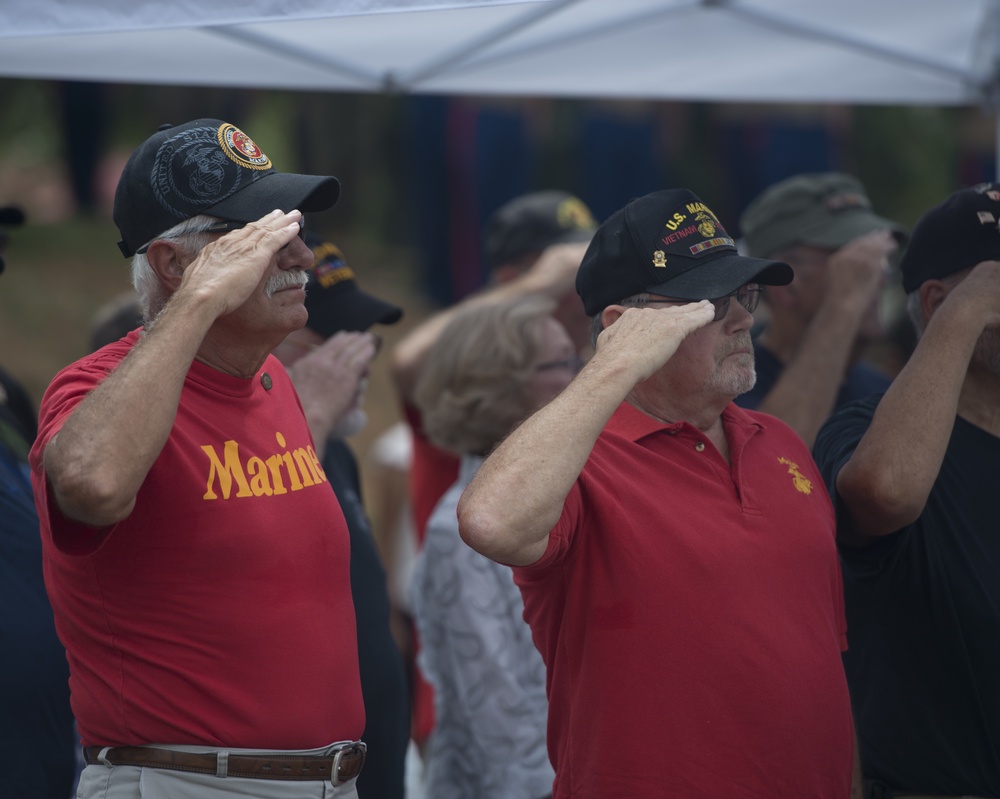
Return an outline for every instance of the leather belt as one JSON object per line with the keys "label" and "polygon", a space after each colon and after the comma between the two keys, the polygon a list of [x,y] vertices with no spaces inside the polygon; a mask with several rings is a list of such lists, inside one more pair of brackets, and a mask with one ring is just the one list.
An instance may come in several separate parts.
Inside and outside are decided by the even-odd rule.
{"label": "leather belt", "polygon": [[88,765],[101,764],[108,766],[136,766],[199,773],[222,777],[237,777],[276,780],[330,780],[334,786],[348,781],[360,775],[366,756],[366,744],[359,741],[342,746],[329,755],[238,754],[223,750],[198,753],[146,747],[106,747],[92,746],[84,748],[84,760]]}

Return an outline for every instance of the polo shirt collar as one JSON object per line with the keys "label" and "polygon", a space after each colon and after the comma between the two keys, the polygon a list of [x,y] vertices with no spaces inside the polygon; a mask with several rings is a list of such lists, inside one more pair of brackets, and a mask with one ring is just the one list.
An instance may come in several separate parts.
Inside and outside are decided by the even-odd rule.
{"label": "polo shirt collar", "polygon": [[[635,442],[658,431],[679,431],[685,427],[692,427],[685,421],[670,423],[662,422],[648,415],[624,400],[606,425],[607,430]],[[734,403],[730,403],[724,410],[722,414],[724,425],[728,429],[734,426],[745,429],[746,434],[765,427],[760,422]]]}

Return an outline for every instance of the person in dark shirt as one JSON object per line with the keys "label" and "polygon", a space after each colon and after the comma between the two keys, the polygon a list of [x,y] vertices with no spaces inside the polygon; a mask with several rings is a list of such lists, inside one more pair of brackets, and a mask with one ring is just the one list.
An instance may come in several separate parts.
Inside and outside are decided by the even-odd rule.
{"label": "person in dark shirt", "polygon": [[889,377],[860,359],[866,346],[885,335],[879,305],[889,267],[889,259],[906,235],[897,224],[874,214],[861,182],[841,173],[801,174],[771,186],[749,205],[739,221],[748,255],[784,261],[795,269],[795,279],[787,286],[765,286],[764,293],[770,317],[754,340],[757,380],[755,387],[735,400],[739,405],[773,414],[790,425],[810,447],[821,424],[839,404],[887,388]]}
{"label": "person in dark shirt", "polygon": [[409,740],[410,708],[404,659],[392,636],[387,578],[362,500],[357,460],[344,439],[361,431],[368,420],[363,407],[369,365],[378,352],[380,339],[368,329],[376,324],[393,324],[401,318],[403,310],[359,289],[354,272],[336,245],[307,234],[306,240],[315,254],[304,301],[310,317],[305,327],[290,334],[274,352],[292,378],[310,426],[322,467],[341,505],[351,537],[350,573],[356,620],[361,681],[366,713],[365,741],[368,745],[367,765],[356,783],[360,799],[402,799],[404,794],[405,760]]}
{"label": "person in dark shirt", "polygon": [[[11,759],[11,767],[0,771],[0,795],[6,799],[69,799],[77,771],[75,752],[76,738],[69,698],[69,672],[65,652],[56,634],[52,612],[43,583],[41,541],[27,458],[38,429],[35,407],[25,387],[6,371],[0,368],[0,604],[8,611],[0,616],[0,747]],[[22,224],[25,216],[18,209],[0,208],[0,225]]]}
{"label": "person in dark shirt", "polygon": [[900,264],[910,315],[919,336],[914,352],[886,392],[842,407],[820,430],[814,454],[837,508],[837,532],[843,568],[849,645],[844,660],[854,708],[862,763],[871,797],[930,796],[1000,797],[1000,493],[995,489],[1000,466],[1000,218],[1000,183],[959,190],[919,219]]}

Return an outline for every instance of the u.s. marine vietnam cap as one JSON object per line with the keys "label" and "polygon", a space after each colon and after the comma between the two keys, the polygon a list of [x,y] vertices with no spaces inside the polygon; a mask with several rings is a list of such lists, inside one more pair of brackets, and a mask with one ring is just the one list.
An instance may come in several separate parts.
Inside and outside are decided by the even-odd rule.
{"label": "u.s. marine vietnam cap", "polygon": [[748,282],[776,285],[790,284],[793,274],[789,264],[742,255],[714,212],[688,189],[670,189],[652,193],[631,202],[608,218],[596,231],[577,274],[576,287],[588,314],[592,316],[626,297],[643,292],[684,300],[715,299],[729,294]]}

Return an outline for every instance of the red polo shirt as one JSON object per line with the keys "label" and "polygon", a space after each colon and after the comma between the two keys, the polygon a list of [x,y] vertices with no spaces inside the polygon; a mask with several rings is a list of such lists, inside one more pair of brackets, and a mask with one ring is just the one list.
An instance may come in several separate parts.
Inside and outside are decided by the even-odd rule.
{"label": "red polo shirt", "polygon": [[722,415],[731,450],[728,465],[705,435],[687,423],[663,424],[623,403],[602,433],[551,534],[547,551],[535,565],[515,569],[533,636],[548,668],[550,757],[557,772],[554,797],[580,799],[680,796],[690,799],[808,796],[812,799],[847,799],[854,753],[852,719],[841,659],[846,633],[832,505],[804,442],[778,419],[730,405]]}

